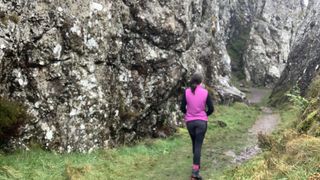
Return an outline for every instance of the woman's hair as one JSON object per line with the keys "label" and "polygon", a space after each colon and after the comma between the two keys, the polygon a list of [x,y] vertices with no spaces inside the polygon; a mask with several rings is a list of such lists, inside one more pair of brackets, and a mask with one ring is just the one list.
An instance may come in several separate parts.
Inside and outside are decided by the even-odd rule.
{"label": "woman's hair", "polygon": [[191,90],[194,95],[197,85],[201,84],[201,83],[203,79],[202,75],[200,73],[196,73],[191,77],[190,84]]}

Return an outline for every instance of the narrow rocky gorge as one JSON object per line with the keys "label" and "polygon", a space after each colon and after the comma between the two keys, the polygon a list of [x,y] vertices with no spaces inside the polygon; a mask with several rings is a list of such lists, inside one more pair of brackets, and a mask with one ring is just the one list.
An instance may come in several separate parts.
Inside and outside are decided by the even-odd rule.
{"label": "narrow rocky gorge", "polygon": [[319,61],[317,50],[319,45],[319,2],[312,0],[277,1],[267,0],[254,1],[250,0],[191,0],[183,1],[145,0],[50,1],[14,1],[0,0],[0,96],[25,103],[33,119],[22,127],[19,138],[12,139],[10,143],[13,147],[27,147],[30,142],[37,142],[46,148],[63,152],[79,151],[86,152],[102,147],[111,147],[132,142],[145,137],[164,137],[173,133],[181,121],[181,115],[178,111],[179,98],[192,73],[201,72],[205,77],[205,83],[215,99],[215,103],[226,103],[245,100],[245,94],[233,86],[230,79],[234,75],[241,80],[249,82],[256,86],[266,86],[271,87],[279,80],[273,93],[275,97],[277,92],[290,89],[298,80],[302,89],[306,88],[317,72]]}

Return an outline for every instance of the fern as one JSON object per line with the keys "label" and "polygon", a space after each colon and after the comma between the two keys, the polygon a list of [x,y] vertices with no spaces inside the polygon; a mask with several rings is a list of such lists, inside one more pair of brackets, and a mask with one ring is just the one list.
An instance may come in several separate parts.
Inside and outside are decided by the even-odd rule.
{"label": "fern", "polygon": [[291,91],[291,92],[285,95],[289,97],[289,101],[293,103],[294,106],[300,108],[298,109],[302,110],[306,109],[309,103],[309,101],[305,98],[301,96],[300,90],[298,86],[295,86]]}

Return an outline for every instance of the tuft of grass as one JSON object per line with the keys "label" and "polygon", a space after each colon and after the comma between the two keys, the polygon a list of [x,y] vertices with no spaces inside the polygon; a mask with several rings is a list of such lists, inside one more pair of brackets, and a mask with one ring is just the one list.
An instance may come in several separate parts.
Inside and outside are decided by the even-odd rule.
{"label": "tuft of grass", "polygon": [[25,107],[20,103],[8,100],[0,97],[0,147],[6,144],[11,137],[14,137],[18,135],[19,131],[19,127],[20,127],[26,122],[30,119],[30,117],[27,113],[26,111],[26,107]]}
{"label": "tuft of grass", "polygon": [[10,166],[1,166],[0,169],[0,173],[9,178],[16,179],[18,179],[22,177],[21,172],[20,174],[17,170]]}
{"label": "tuft of grass", "polygon": [[9,21],[14,22],[12,23],[18,24],[20,22],[20,18],[18,14],[14,13],[10,14],[5,13],[7,12],[1,11],[0,12],[0,23],[6,27],[8,26]]}
{"label": "tuft of grass", "polygon": [[[23,151],[5,155],[0,153],[0,179],[13,179],[16,177],[23,179],[77,179],[81,180],[92,179],[119,179],[123,180],[130,179],[148,180],[153,179],[172,179],[181,180],[188,179],[191,173],[192,157],[192,152],[191,141],[186,128],[180,128],[175,135],[165,139],[153,139],[145,140],[132,147],[124,146],[116,149],[100,150],[87,154],[74,153],[68,154],[59,154],[38,149],[34,149],[30,151]],[[216,106],[216,113],[209,119],[208,128],[202,152],[202,160],[201,173],[207,179],[216,179],[216,177],[221,176],[224,170],[231,167],[230,159],[222,153],[230,149],[238,152],[248,145],[248,140],[247,132],[259,114],[259,109],[239,103],[229,106]],[[219,120],[224,122],[228,125],[223,128],[219,127],[215,122]]]}
{"label": "tuft of grass", "polygon": [[66,176],[68,180],[77,180],[83,178],[85,174],[91,171],[91,167],[90,165],[80,166],[82,167],[77,167],[71,166],[67,164],[66,167]]}
{"label": "tuft of grass", "polygon": [[297,165],[302,165],[312,161],[320,162],[320,138],[313,137],[313,136],[306,135],[302,135],[298,137],[289,141],[286,145],[287,161],[290,162],[294,162],[296,166]]}
{"label": "tuft of grass", "polygon": [[13,23],[18,24],[20,22],[20,18],[18,14],[14,13],[12,14],[8,17],[10,21],[15,22]]}

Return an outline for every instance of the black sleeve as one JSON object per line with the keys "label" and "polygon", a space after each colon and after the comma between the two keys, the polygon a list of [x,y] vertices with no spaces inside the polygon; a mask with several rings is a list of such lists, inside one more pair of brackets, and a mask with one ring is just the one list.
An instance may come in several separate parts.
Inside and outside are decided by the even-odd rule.
{"label": "black sleeve", "polygon": [[187,105],[185,92],[184,92],[181,103],[180,108],[180,109],[185,115],[186,111],[186,105]]}
{"label": "black sleeve", "polygon": [[207,109],[206,113],[208,117],[210,115],[214,112],[214,108],[212,100],[210,95],[209,92],[206,100]]}

